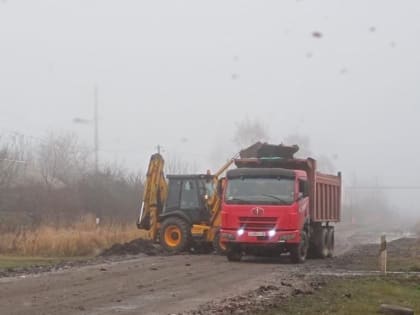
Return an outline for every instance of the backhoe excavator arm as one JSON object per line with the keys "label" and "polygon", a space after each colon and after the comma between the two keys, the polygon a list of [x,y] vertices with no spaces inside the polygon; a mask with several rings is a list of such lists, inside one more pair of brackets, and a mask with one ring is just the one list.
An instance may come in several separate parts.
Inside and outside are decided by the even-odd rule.
{"label": "backhoe excavator arm", "polygon": [[137,224],[138,228],[147,232],[146,238],[152,240],[156,240],[158,235],[159,225],[158,218],[167,197],[168,186],[164,174],[164,159],[159,153],[152,155],[149,163],[146,180],[144,186],[143,198],[139,218]]}
{"label": "backhoe excavator arm", "polygon": [[235,155],[232,159],[228,160],[216,173],[212,175],[213,186],[215,187],[214,192],[212,196],[208,196],[207,203],[210,210],[211,216],[208,225],[194,225],[193,228],[202,233],[206,230],[206,237],[207,241],[213,241],[219,228],[221,219],[220,216],[222,198],[220,195],[219,185],[223,185],[219,178],[234,162],[237,155]]}

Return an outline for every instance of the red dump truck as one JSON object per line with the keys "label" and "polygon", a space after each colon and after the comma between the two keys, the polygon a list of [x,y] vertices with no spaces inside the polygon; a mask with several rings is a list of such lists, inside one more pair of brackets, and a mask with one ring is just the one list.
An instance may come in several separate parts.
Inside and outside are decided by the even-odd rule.
{"label": "red dump truck", "polygon": [[237,168],[227,172],[223,193],[221,216],[221,239],[227,248],[227,257],[229,261],[240,261],[244,254],[259,255],[276,255],[289,252],[291,259],[294,263],[301,263],[305,261],[307,256],[323,258],[332,256],[334,249],[334,223],[340,222],[341,206],[341,174],[333,175],[322,174],[317,171],[317,162],[313,159],[294,159],[293,155],[299,147],[274,146],[263,144],[257,144],[257,149],[252,152],[245,152],[235,162]]}

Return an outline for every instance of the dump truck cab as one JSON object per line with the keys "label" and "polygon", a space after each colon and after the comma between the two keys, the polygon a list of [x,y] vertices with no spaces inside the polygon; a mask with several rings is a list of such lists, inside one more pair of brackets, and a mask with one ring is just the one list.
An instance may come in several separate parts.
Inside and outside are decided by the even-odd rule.
{"label": "dump truck cab", "polygon": [[306,173],[299,170],[291,170],[279,168],[240,168],[227,172],[227,184],[223,195],[222,214],[222,239],[229,242],[230,246],[241,246],[241,250],[252,253],[260,250],[262,245],[278,252],[287,251],[290,244],[296,244],[300,242],[300,232],[305,223],[309,221],[309,205]]}

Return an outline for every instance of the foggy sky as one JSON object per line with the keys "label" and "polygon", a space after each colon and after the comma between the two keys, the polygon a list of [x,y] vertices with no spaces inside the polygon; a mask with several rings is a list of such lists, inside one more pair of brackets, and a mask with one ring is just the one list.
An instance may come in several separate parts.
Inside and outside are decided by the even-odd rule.
{"label": "foggy sky", "polygon": [[[311,137],[312,151],[339,158],[333,162],[345,175],[346,181],[380,182],[391,185],[417,185],[420,171],[419,147],[420,81],[420,5],[418,1],[363,0],[351,1],[328,0],[276,1],[142,1],[79,0],[65,1],[3,0],[0,5],[0,132],[19,132],[41,138],[48,130],[73,131],[92,146],[92,126],[75,125],[72,121],[75,117],[92,119],[94,85],[99,88],[101,160],[125,162],[130,168],[145,170],[148,158],[158,144],[163,146],[167,155],[178,155],[195,162],[199,171],[215,168],[237,151],[232,142],[236,122],[246,118],[257,118],[268,126],[272,142],[281,142],[288,134],[297,133]],[[312,36],[315,31],[321,33],[321,37]],[[413,209],[407,201],[404,207]]]}

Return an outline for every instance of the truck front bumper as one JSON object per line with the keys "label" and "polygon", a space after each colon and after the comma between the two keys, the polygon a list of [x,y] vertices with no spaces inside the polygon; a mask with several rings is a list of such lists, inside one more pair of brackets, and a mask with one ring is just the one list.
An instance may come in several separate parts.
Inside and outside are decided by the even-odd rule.
{"label": "truck front bumper", "polygon": [[298,243],[300,242],[300,230],[288,230],[286,231],[282,230],[260,231],[250,231],[241,229],[235,230],[222,229],[220,234],[222,242],[226,243],[253,244],[259,244]]}

